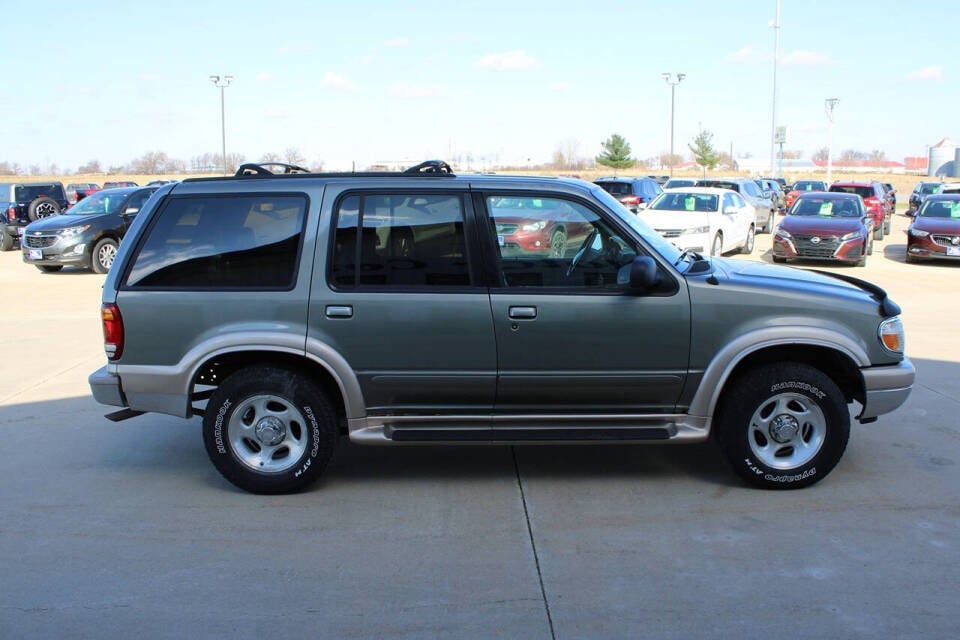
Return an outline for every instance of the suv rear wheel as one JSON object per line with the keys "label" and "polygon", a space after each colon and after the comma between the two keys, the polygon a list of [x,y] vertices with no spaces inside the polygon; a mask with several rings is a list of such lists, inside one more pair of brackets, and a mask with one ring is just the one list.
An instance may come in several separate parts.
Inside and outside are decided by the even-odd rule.
{"label": "suv rear wheel", "polygon": [[843,455],[849,436],[849,414],[843,394],[834,382],[821,371],[803,363],[775,363],[754,368],[727,385],[727,395],[717,412],[717,434],[721,447],[735,472],[748,482],[758,487],[770,489],[794,489],[811,485],[829,473]]}
{"label": "suv rear wheel", "polygon": [[12,250],[14,245],[15,240],[13,235],[8,233],[4,230],[0,228],[0,251],[4,251],[4,252]]}
{"label": "suv rear wheel", "polygon": [[336,431],[336,414],[325,394],[306,377],[287,369],[257,366],[241,370],[229,376],[212,394],[203,417],[203,440],[210,459],[224,477],[236,486],[253,493],[273,494],[294,492],[304,488],[319,477],[333,453]]}

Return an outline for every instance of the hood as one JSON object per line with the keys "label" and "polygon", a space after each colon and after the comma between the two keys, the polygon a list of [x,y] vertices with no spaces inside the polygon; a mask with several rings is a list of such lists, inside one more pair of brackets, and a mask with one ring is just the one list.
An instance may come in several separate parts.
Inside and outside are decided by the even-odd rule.
{"label": "hood", "polygon": [[66,228],[88,224],[103,218],[105,214],[83,215],[77,215],[59,214],[34,221],[27,225],[24,232],[26,234],[36,231],[47,232],[54,232]]}
{"label": "hood", "polygon": [[833,272],[792,267],[753,261],[722,258],[712,258],[715,272],[733,284],[742,285],[752,288],[771,288],[779,291],[792,290],[808,293],[815,291],[820,294],[834,297],[845,298],[874,306],[878,304],[881,315],[888,317],[899,314],[901,310],[887,295],[886,291],[874,284],[855,277]]}
{"label": "hood", "polygon": [[815,216],[787,216],[778,226],[792,234],[830,236],[841,236],[860,229],[862,225],[859,218]]}
{"label": "hood", "polygon": [[913,222],[910,228],[926,231],[933,234],[952,235],[956,235],[960,236],[960,218],[946,218],[922,217],[915,217]]}
{"label": "hood", "polygon": [[705,226],[710,226],[709,214],[705,212],[696,212],[644,209],[638,215],[642,220],[655,229],[675,229],[679,230]]}

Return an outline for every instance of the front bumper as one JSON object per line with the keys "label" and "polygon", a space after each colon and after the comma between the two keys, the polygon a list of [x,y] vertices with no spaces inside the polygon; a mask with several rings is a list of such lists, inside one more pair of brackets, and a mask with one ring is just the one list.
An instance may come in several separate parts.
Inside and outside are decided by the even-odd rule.
{"label": "front bumper", "polygon": [[857,262],[862,258],[866,243],[865,238],[856,238],[841,242],[837,236],[806,236],[796,235],[789,239],[775,235],[772,250],[774,256],[790,259],[794,258],[851,262]]}
{"label": "front bumper", "polygon": [[934,236],[918,237],[908,236],[907,250],[907,255],[913,258],[934,259],[960,260],[960,245],[952,245],[952,236],[947,236],[944,234],[935,234]]}
{"label": "front bumper", "polygon": [[30,246],[35,239],[31,236],[25,237],[21,241],[22,258],[25,263],[37,265],[75,265],[90,264],[90,243],[83,238],[58,238],[48,246]]}
{"label": "front bumper", "polygon": [[902,361],[895,365],[868,367],[861,370],[864,383],[865,395],[862,412],[856,417],[860,420],[874,418],[880,415],[891,412],[901,406],[909,396],[915,379],[916,370],[909,359],[905,357]]}

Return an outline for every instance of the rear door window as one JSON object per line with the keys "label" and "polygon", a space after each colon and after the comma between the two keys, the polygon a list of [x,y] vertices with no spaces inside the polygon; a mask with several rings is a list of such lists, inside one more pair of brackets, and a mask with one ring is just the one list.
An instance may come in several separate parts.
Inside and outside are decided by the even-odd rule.
{"label": "rear door window", "polygon": [[329,276],[332,286],[339,288],[444,288],[470,286],[473,280],[469,266],[465,239],[463,197],[459,194],[432,194],[428,193],[380,194],[353,194],[341,199],[336,209],[336,220]]}

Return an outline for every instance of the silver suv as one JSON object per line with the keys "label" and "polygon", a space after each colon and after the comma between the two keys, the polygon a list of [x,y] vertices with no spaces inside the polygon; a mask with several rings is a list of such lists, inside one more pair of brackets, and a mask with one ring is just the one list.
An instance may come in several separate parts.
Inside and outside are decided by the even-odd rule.
{"label": "silver suv", "polygon": [[914,380],[914,368],[903,353],[904,337],[898,308],[880,288],[854,278],[678,251],[599,186],[576,179],[456,174],[436,160],[401,173],[305,174],[292,167],[277,175],[260,165],[243,166],[235,177],[194,179],[161,187],[136,217],[105,281],[102,310],[107,364],[89,377],[95,399],[122,408],[107,417],[118,421],[147,412],[203,417],[203,440],[212,462],[228,481],[255,493],[298,491],[320,475],[340,436],[360,444],[606,442],[700,442],[716,436],[734,470],[753,485],[769,488],[797,488],[819,481],[837,464],[847,444],[852,401],[860,422],[871,422],[905,402]]}

